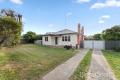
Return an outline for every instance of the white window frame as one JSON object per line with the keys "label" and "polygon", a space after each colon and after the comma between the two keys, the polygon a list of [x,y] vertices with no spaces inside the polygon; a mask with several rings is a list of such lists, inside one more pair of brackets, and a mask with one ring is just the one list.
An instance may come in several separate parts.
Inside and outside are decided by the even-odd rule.
{"label": "white window frame", "polygon": [[62,41],[65,42],[70,42],[71,40],[71,36],[69,35],[66,35],[62,36]]}

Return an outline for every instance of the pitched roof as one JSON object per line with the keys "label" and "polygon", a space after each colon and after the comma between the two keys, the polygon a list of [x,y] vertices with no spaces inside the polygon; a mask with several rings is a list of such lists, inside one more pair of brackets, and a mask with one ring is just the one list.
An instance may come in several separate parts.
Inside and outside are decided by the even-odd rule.
{"label": "pitched roof", "polygon": [[77,33],[77,32],[67,29],[62,30],[57,32],[51,32],[44,34],[47,35],[55,35],[68,34],[73,34]]}
{"label": "pitched roof", "polygon": [[56,32],[56,34],[66,34],[73,33],[77,33],[73,31],[68,29],[66,29]]}

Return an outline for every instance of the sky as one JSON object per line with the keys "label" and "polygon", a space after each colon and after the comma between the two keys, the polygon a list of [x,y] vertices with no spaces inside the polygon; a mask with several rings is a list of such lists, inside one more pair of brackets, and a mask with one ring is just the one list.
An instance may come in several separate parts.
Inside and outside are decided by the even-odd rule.
{"label": "sky", "polygon": [[24,25],[22,34],[24,34],[29,31],[32,31],[37,33],[38,34],[44,34],[47,32],[55,32],[64,29],[69,29],[75,31],[77,31],[77,24],[80,23],[82,27],[83,25],[85,28],[85,35],[92,35],[97,33],[101,33],[102,31],[115,25],[120,25],[120,0],[0,0],[0,9],[11,9],[23,15],[23,25]]}

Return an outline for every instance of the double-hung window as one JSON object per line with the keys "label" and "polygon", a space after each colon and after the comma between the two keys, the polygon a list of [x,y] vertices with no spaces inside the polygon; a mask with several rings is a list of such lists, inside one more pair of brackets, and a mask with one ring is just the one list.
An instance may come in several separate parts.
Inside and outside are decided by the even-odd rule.
{"label": "double-hung window", "polygon": [[67,41],[67,36],[65,36],[65,41]]}
{"label": "double-hung window", "polygon": [[65,37],[63,35],[62,37],[62,41],[65,41]]}
{"label": "double-hung window", "polygon": [[45,41],[48,41],[48,37],[45,37]]}
{"label": "double-hung window", "polygon": [[71,41],[70,36],[68,36],[68,41]]}
{"label": "double-hung window", "polygon": [[71,41],[71,37],[69,36],[62,36],[62,41]]}

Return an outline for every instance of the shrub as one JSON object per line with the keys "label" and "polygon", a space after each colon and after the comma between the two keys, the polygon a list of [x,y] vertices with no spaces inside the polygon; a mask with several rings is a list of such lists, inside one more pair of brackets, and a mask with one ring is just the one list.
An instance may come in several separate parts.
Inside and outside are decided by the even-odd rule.
{"label": "shrub", "polygon": [[19,23],[15,20],[9,17],[7,17],[1,18],[0,16],[0,45],[1,47],[5,46],[6,47],[10,46],[14,46],[20,43],[20,38],[22,30],[22,24],[20,21]]}
{"label": "shrub", "polygon": [[70,45],[65,45],[64,48],[68,50],[72,48],[72,46]]}
{"label": "shrub", "polygon": [[23,35],[23,40],[27,43],[34,43],[35,39],[36,41],[36,36],[37,36],[35,32],[30,31],[28,32],[27,33]]}

